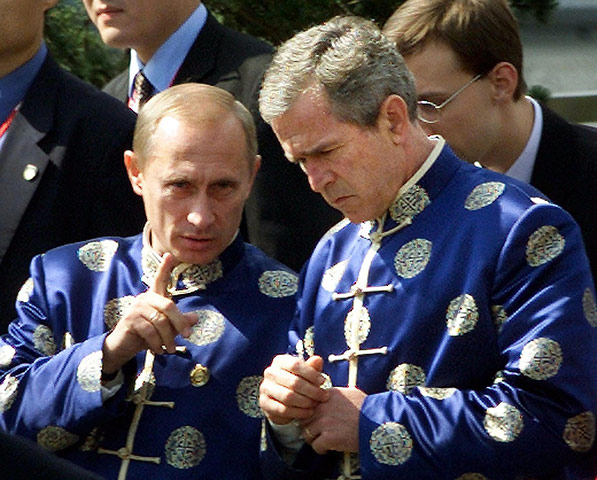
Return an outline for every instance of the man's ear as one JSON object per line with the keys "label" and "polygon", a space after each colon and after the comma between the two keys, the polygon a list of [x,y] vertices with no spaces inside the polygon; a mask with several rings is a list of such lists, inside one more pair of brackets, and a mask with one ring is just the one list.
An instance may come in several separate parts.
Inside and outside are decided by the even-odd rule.
{"label": "man's ear", "polygon": [[124,161],[126,170],[134,192],[138,195],[143,196],[143,183],[142,181],[143,175],[141,171],[138,166],[137,156],[134,152],[130,150],[126,150],[124,153]]}
{"label": "man's ear", "polygon": [[253,163],[251,167],[250,178],[250,182],[248,191],[247,196],[248,197],[252,189],[256,176],[261,165],[261,157],[260,155],[256,155]]}
{"label": "man's ear", "polygon": [[496,102],[503,102],[512,100],[517,87],[519,75],[516,69],[511,63],[505,62],[499,62],[487,75],[491,85],[492,91],[492,99]]}
{"label": "man's ear", "polygon": [[405,128],[410,122],[407,105],[403,98],[398,95],[392,94],[385,99],[380,108],[380,113],[379,120],[383,129],[390,132],[393,138],[394,143],[398,144],[402,143],[402,137],[405,131]]}

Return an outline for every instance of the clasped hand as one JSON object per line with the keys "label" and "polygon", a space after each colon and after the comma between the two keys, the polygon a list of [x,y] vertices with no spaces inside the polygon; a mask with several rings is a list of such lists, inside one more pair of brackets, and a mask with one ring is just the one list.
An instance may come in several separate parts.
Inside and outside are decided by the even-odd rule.
{"label": "clasped hand", "polygon": [[366,397],[365,393],[355,388],[340,388],[334,387],[327,390],[322,389],[325,379],[322,374],[323,359],[317,355],[306,360],[290,355],[280,355],[275,357],[272,363],[264,372],[264,379],[260,388],[260,406],[269,420],[274,424],[283,425],[298,420],[302,428],[302,436],[319,455],[331,450],[346,452],[358,452],[358,430],[360,409]]}

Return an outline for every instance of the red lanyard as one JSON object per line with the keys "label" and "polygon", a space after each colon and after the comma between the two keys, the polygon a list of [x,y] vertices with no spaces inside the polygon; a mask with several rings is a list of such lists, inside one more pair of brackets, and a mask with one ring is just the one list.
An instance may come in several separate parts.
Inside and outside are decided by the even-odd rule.
{"label": "red lanyard", "polygon": [[0,138],[4,135],[10,126],[16,114],[18,108],[14,108],[9,115],[2,125],[0,127]]}

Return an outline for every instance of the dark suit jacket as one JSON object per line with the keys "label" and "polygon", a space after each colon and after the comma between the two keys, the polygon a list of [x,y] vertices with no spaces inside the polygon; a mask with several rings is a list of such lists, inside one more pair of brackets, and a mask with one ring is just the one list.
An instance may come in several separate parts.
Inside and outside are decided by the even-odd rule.
{"label": "dark suit jacket", "polygon": [[[297,270],[302,266],[320,237],[334,224],[341,219],[341,215],[326,204],[319,194],[312,192],[302,171],[287,161],[272,130],[263,122],[258,112],[257,99],[262,77],[271,59],[272,47],[266,43],[223,26],[210,14],[203,29],[198,36],[174,80],[174,84],[190,82],[204,83],[217,86],[230,92],[252,112],[256,120],[260,153],[263,159],[252,193],[246,205],[243,233],[246,239],[280,261]],[[128,69],[112,81],[103,89],[125,103],[128,93]]]}
{"label": "dark suit jacket", "polygon": [[[134,194],[126,176],[123,160],[123,151],[130,146],[136,116],[120,103],[64,71],[48,56],[22,102],[22,105],[6,135],[0,155],[0,331],[5,332],[8,322],[15,318],[14,303],[18,290],[28,277],[29,262],[34,255],[63,244],[104,235],[127,235],[141,232],[145,218],[140,197]],[[39,171],[30,182],[25,179],[23,173],[27,165],[34,165]]]}
{"label": "dark suit jacket", "polygon": [[543,128],[538,152],[530,183],[543,192],[555,203],[561,206],[571,214],[581,228],[594,279],[597,279],[597,129],[569,123],[548,108],[543,107]]}
{"label": "dark suit jacket", "polygon": [[2,478],[8,480],[102,480],[100,477],[50,453],[29,440],[0,431],[0,461]]}

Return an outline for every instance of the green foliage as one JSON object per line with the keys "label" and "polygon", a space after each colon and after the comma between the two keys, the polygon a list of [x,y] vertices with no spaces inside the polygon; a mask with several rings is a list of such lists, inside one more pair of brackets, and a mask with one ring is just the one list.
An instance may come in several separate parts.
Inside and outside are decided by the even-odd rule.
{"label": "green foliage", "polygon": [[[359,15],[373,20],[381,26],[393,12],[405,0],[205,0],[206,7],[223,23],[233,29],[245,32],[264,39],[275,45],[289,38],[296,32],[322,22],[336,15]],[[76,75],[86,81],[100,87],[126,67],[127,63],[126,55],[120,50],[112,49],[103,44],[96,29],[89,21],[83,6],[79,0],[61,0],[58,5],[47,13],[45,38],[49,48],[57,62]],[[557,0],[510,0],[513,7],[522,14],[531,14],[544,22],[550,13],[557,5]]]}
{"label": "green foliage", "polygon": [[83,80],[100,87],[126,67],[126,59],[124,53],[118,50],[109,48],[103,44],[96,29],[88,18],[80,1],[73,2],[61,1],[59,5],[47,12],[45,26],[45,40],[55,60],[65,68]]}
{"label": "green foliage", "polygon": [[558,6],[558,0],[510,0],[510,5],[521,15],[525,15],[530,14],[537,18],[541,22],[545,23],[548,21],[550,13]]}
{"label": "green foliage", "polygon": [[546,87],[539,85],[532,85],[528,90],[527,94],[532,97],[538,101],[545,103],[550,99],[551,95],[551,91]]}

